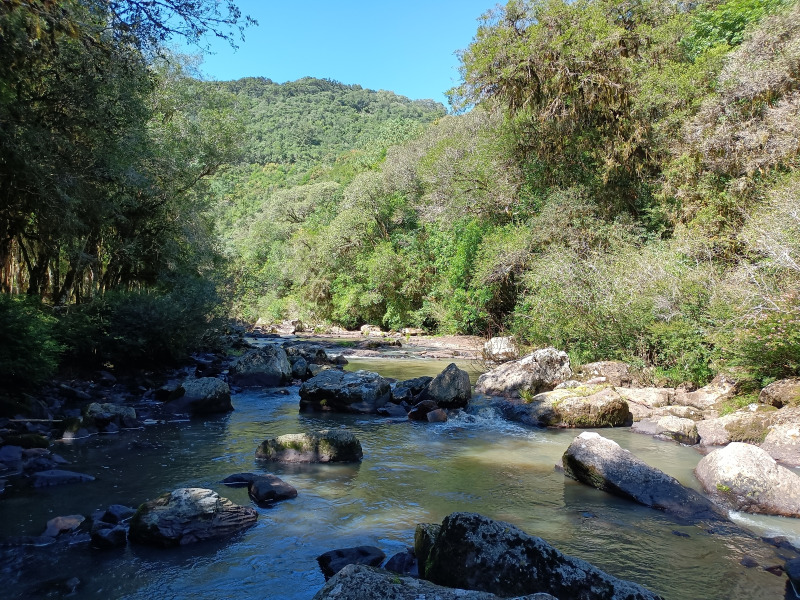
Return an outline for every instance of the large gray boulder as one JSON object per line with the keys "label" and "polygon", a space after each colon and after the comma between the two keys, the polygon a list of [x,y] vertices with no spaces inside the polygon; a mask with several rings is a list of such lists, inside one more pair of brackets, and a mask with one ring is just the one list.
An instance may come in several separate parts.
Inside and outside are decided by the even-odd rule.
{"label": "large gray boulder", "polygon": [[761,443],[767,435],[770,425],[780,421],[778,415],[779,411],[773,407],[753,403],[745,408],[724,416],[704,420],[697,423],[697,430],[703,446],[722,446],[732,442]]}
{"label": "large gray boulder", "polygon": [[793,466],[800,466],[800,422],[794,422],[796,423],[776,425],[770,428],[769,432],[761,446],[772,458],[786,465]]}
{"label": "large gray boulder", "polygon": [[259,458],[278,462],[303,463],[358,462],[363,458],[363,452],[359,441],[350,431],[343,429],[333,429],[310,433],[288,434],[264,441],[257,449],[255,455]]}
{"label": "large gray boulder", "polygon": [[617,443],[592,432],[585,432],[575,438],[561,458],[566,476],[601,490],[665,512],[683,522],[715,521],[726,520],[726,516],[707,499],[663,472],[646,464],[630,452],[621,448]]}
{"label": "large gray boulder", "polygon": [[[328,581],[322,589],[314,596],[313,600],[421,600],[425,599],[436,600],[494,600],[501,597],[494,594],[486,592],[447,588],[414,577],[400,576],[396,573],[359,564],[350,564],[342,569]],[[525,596],[525,600],[558,600],[548,594],[539,593]]]}
{"label": "large gray boulder", "polygon": [[690,406],[702,410],[708,409],[719,402],[730,398],[734,396],[738,389],[738,383],[732,379],[724,375],[717,375],[709,384],[692,392],[676,391],[673,402],[679,405]]}
{"label": "large gray boulder", "polygon": [[796,518],[800,517],[800,476],[789,469],[778,464],[765,450],[749,444],[734,442],[727,446],[710,453],[699,462],[695,470],[695,474],[707,492],[720,502],[736,510],[753,513],[777,515]]}
{"label": "large gray boulder", "polygon": [[475,391],[486,395],[510,397],[519,397],[521,392],[534,394],[553,389],[557,384],[570,378],[572,375],[567,354],[554,348],[545,348],[536,351],[529,355],[517,361],[505,363],[481,375],[476,382]]}
{"label": "large gray boulder", "polygon": [[428,376],[423,376],[398,382],[392,387],[392,402],[397,403],[406,402],[413,405],[421,398],[421,394],[427,389],[433,378]]}
{"label": "large gray boulder", "polygon": [[237,505],[211,490],[199,488],[180,488],[141,505],[131,520],[129,538],[132,542],[163,547],[183,545],[208,540],[228,537],[253,525],[257,519],[257,512],[252,508]]}
{"label": "large gray boulder", "polygon": [[183,390],[183,394],[165,404],[165,410],[175,413],[188,413],[198,416],[233,411],[231,400],[230,389],[227,383],[213,376],[184,381],[178,391]]}
{"label": "large gray boulder", "polygon": [[92,402],[86,407],[83,422],[85,426],[94,426],[103,431],[108,425],[112,423],[118,427],[126,428],[131,428],[138,427],[140,424],[137,419],[134,407],[111,403],[102,403]]}
{"label": "large gray boulder", "polygon": [[230,379],[233,384],[246,387],[277,387],[291,380],[292,370],[286,353],[282,347],[268,345],[262,348],[250,350],[234,361],[229,370]]}
{"label": "large gray boulder", "polygon": [[427,396],[431,399],[435,401],[440,408],[461,408],[467,406],[468,402],[471,397],[471,385],[468,373],[451,363],[438,375],[429,383],[427,390]]}
{"label": "large gray boulder", "polygon": [[800,406],[800,378],[792,378],[775,381],[762,389],[759,395],[759,402],[780,408],[791,405]]}
{"label": "large gray boulder", "polygon": [[488,361],[497,362],[504,362],[517,359],[520,354],[519,348],[512,337],[493,337],[484,344],[482,354],[483,358]]}
{"label": "large gray boulder", "polygon": [[669,415],[661,417],[641,420],[632,424],[631,431],[638,433],[672,439],[680,443],[688,445],[694,445],[699,443],[700,438],[697,428],[697,423],[691,419]]}
{"label": "large gray boulder", "polygon": [[544,592],[563,599],[579,600],[656,600],[658,596],[638,584],[615,578],[583,560],[565,555],[540,538],[529,535],[511,524],[493,520],[475,513],[456,512],[445,518],[427,559],[424,571],[426,578],[436,584],[451,587],[491,592],[503,597],[514,596]]}
{"label": "large gray boulder", "polygon": [[390,400],[391,396],[390,382],[376,373],[366,371],[348,372],[331,369],[321,372],[304,383],[299,390],[301,411],[354,413],[361,414],[374,414]]}
{"label": "large gray boulder", "polygon": [[620,361],[601,361],[582,365],[579,370],[579,373],[583,378],[593,380],[599,383],[607,383],[614,386],[623,386],[627,387],[631,386],[633,379],[631,375],[627,364]]}

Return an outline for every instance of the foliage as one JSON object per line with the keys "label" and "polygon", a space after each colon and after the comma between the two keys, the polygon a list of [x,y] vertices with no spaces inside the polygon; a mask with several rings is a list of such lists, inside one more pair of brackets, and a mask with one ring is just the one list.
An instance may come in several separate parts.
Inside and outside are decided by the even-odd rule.
{"label": "foliage", "polygon": [[0,294],[0,376],[3,382],[4,391],[8,392],[16,388],[45,380],[56,371],[62,347],[53,336],[53,328],[56,322],[51,314],[35,300],[24,298],[13,298]]}

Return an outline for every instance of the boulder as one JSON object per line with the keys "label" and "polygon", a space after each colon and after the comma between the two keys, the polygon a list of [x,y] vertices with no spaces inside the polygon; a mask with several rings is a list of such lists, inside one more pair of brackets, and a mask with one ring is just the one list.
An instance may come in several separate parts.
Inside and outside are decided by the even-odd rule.
{"label": "boulder", "polygon": [[695,391],[689,392],[681,390],[677,390],[674,397],[674,403],[679,405],[690,406],[702,410],[708,409],[718,402],[725,400],[734,396],[738,388],[737,382],[727,376],[719,374],[709,384]]}
{"label": "boulder", "polygon": [[253,473],[237,473],[227,477],[220,482],[223,484],[230,487],[247,487],[260,476]]}
{"label": "boulder", "polygon": [[799,423],[776,425],[771,427],[761,447],[764,450],[774,459],[786,465],[793,466],[800,466],[800,421]]}
{"label": "boulder", "polygon": [[384,335],[380,327],[376,325],[365,324],[360,327],[360,331],[362,335],[370,336],[371,335],[377,336]]}
{"label": "boulder", "polygon": [[66,516],[60,516],[50,519],[47,523],[45,532],[41,535],[48,537],[56,537],[63,533],[68,533],[75,530],[85,521],[85,517],[82,515],[70,515]]}
{"label": "boulder", "polygon": [[700,437],[700,443],[704,446],[722,446],[734,441],[738,442],[761,443],[765,438],[768,432],[769,426],[776,422],[777,415],[779,411],[770,406],[759,405],[754,403],[745,408],[721,417],[707,419],[697,423],[697,430]]}
{"label": "boulder", "polygon": [[292,363],[292,375],[294,378],[303,380],[307,378],[308,374],[308,362],[301,356],[296,358]]}
{"label": "boulder", "polygon": [[791,405],[800,406],[800,378],[791,378],[773,382],[760,391],[759,398],[759,402],[780,408]]}
{"label": "boulder", "polygon": [[297,497],[297,490],[292,486],[275,476],[270,474],[266,474],[255,477],[249,484],[248,489],[249,496],[258,506],[270,506],[276,502]]}
{"label": "boulder", "polygon": [[510,397],[519,397],[521,392],[527,392],[533,394],[553,389],[560,382],[569,379],[572,375],[567,354],[554,348],[545,348],[536,351],[529,355],[517,361],[505,363],[480,376],[476,382],[475,391],[488,395]]}
{"label": "boulder", "polygon": [[407,402],[410,404],[414,404],[419,400],[421,395],[427,388],[434,378],[427,376],[423,376],[412,379],[397,382],[392,388],[392,402],[398,403],[403,402]]}
{"label": "boulder", "polygon": [[449,587],[491,592],[504,597],[544,592],[563,599],[580,600],[656,600],[658,596],[636,583],[617,579],[580,559],[565,555],[540,538],[529,535],[512,524],[493,520],[474,513],[457,513],[447,516],[426,560],[425,577],[433,583]]}
{"label": "boulder", "polygon": [[257,519],[257,512],[252,508],[237,505],[211,490],[199,488],[180,488],[141,505],[131,521],[129,537],[132,542],[163,547],[177,546],[208,540],[228,537],[253,525]]}
{"label": "boulder", "polygon": [[753,513],[777,515],[789,517],[800,517],[800,475],[778,464],[765,450],[749,444],[733,442],[727,446],[710,453],[699,462],[695,470],[695,474],[705,490],[718,501],[736,510]]}
{"label": "boulder", "polygon": [[519,348],[512,337],[493,337],[484,344],[482,353],[485,360],[495,362],[504,362],[519,359]]}
{"label": "boulder", "polygon": [[707,499],[663,472],[648,465],[627,450],[622,449],[617,443],[592,432],[585,432],[574,439],[562,457],[565,475],[593,487],[655,509],[663,510],[671,516],[683,522],[715,521],[726,520],[726,516]]}
{"label": "boulder", "polygon": [[297,341],[295,342],[286,342],[283,347],[291,363],[294,364],[295,360],[301,358],[305,360],[307,364],[316,364],[320,365],[332,363],[324,347],[316,343],[305,341]]}
{"label": "boulder", "polygon": [[448,418],[447,412],[443,409],[436,409],[431,411],[426,414],[426,420],[430,423],[436,423],[447,422]]}
{"label": "boulder", "polygon": [[432,548],[441,529],[441,525],[432,523],[417,524],[415,531],[414,548],[418,563],[419,576],[425,579],[426,575],[424,570],[427,563]]}
{"label": "boulder", "polygon": [[672,439],[680,443],[688,445],[694,445],[699,443],[700,438],[698,434],[696,422],[690,419],[681,418],[673,416],[663,416],[663,417],[647,419],[634,423],[631,428],[632,432]]}
{"label": "boulder", "polygon": [[396,404],[391,402],[378,409],[377,413],[380,415],[392,418],[403,418],[407,417],[407,409],[404,407],[409,406],[405,403],[401,404]]}
{"label": "boulder", "polygon": [[127,545],[128,531],[128,527],[121,525],[109,525],[106,527],[99,527],[92,530],[91,537],[91,543],[92,547],[100,549],[110,549],[123,547]]}
{"label": "boulder", "polygon": [[[559,398],[551,400],[551,405],[554,411],[554,417],[552,421],[544,424],[554,426],[572,428],[593,428],[621,426],[630,422],[632,418],[627,402],[612,388],[606,388],[586,396],[570,395],[571,390],[559,391]],[[548,396],[557,392],[541,394],[545,397],[539,400],[539,396],[534,397],[533,401],[549,402]]]}
{"label": "boulder", "polygon": [[291,378],[291,367],[286,352],[280,347],[268,345],[262,348],[250,350],[234,361],[229,370],[230,381],[236,385],[246,387],[276,387],[288,382]]}
{"label": "boulder", "polygon": [[51,469],[37,472],[33,475],[33,487],[37,488],[76,483],[93,481],[96,479],[90,475],[59,469]]}
{"label": "boulder", "polygon": [[332,462],[361,462],[363,452],[359,441],[350,431],[343,429],[321,430],[316,433],[308,433],[288,434],[264,441],[256,451],[256,457],[277,462],[325,463]]}
{"label": "boulder", "polygon": [[135,514],[136,509],[123,505],[115,504],[108,507],[106,511],[102,514],[101,520],[106,523],[113,524],[118,524],[129,520]]}
{"label": "boulder", "polygon": [[234,409],[231,402],[230,388],[227,383],[219,379],[211,377],[185,380],[181,385],[183,394],[165,404],[165,410],[174,413],[188,413],[197,416],[228,412]]}
{"label": "boulder", "polygon": [[615,386],[623,386],[627,387],[631,385],[633,381],[628,365],[620,361],[602,361],[582,365],[578,371],[583,378],[596,380],[599,383],[606,383]]}
{"label": "boulder", "polygon": [[784,569],[788,577],[791,586],[796,596],[800,598],[800,558],[795,558],[786,562]]}
{"label": "boulder", "polygon": [[326,580],[348,565],[366,565],[375,567],[380,565],[385,558],[385,553],[377,547],[371,546],[359,546],[357,547],[339,549],[326,552],[317,557],[317,561],[326,579]]}
{"label": "boulder", "polygon": [[471,385],[468,373],[451,363],[438,375],[429,384],[426,392],[427,397],[435,401],[439,408],[461,408],[467,405],[471,396]]}
{"label": "boulder", "polygon": [[432,400],[423,400],[412,407],[407,414],[407,415],[410,420],[421,421],[427,421],[427,415],[432,412],[438,410],[438,405]]}
{"label": "boulder", "polygon": [[410,575],[413,577],[418,577],[418,570],[416,557],[412,549],[408,547],[405,551],[397,553],[390,557],[383,567],[385,570],[404,575]]}
{"label": "boulder", "polygon": [[[328,581],[318,593],[314,596],[313,600],[485,600],[497,600],[499,596],[486,592],[447,588],[412,577],[400,576],[393,572],[363,565],[353,564],[346,566]],[[525,600],[557,600],[552,596],[542,593],[525,596]]]}
{"label": "boulder", "polygon": [[299,390],[301,411],[323,411],[366,414],[376,414],[378,409],[385,405],[391,397],[390,382],[376,373],[366,371],[348,372],[332,369],[321,372],[304,383]]}
{"label": "boulder", "polygon": [[676,391],[672,388],[654,388],[654,387],[640,388],[616,387],[616,391],[630,404],[638,404],[649,409],[653,409],[671,405]]}
{"label": "boulder", "polygon": [[101,431],[107,431],[111,425],[118,427],[134,428],[140,425],[137,419],[135,409],[132,407],[109,403],[101,403],[93,402],[88,405],[85,410],[84,425],[97,427]]}

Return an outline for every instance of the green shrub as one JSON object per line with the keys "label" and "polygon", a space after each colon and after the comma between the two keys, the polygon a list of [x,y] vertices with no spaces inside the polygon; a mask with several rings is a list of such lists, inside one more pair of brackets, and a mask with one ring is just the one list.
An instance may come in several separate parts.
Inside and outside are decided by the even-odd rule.
{"label": "green shrub", "polygon": [[56,322],[55,318],[37,301],[26,298],[12,297],[2,294],[0,298],[0,377],[6,390],[23,387],[38,383],[50,377],[57,369],[62,348],[53,335],[53,328]]}

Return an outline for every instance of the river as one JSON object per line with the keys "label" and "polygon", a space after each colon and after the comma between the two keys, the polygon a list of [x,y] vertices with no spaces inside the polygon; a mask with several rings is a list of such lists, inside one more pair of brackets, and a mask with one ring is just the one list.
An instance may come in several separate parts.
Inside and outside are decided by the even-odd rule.
{"label": "river", "polygon": [[[287,390],[247,391],[233,396],[234,412],[214,419],[147,426],[144,430],[90,438],[54,448],[77,470],[97,476],[95,482],[40,490],[18,490],[0,501],[0,537],[41,534],[48,519],[58,515],[87,514],[115,503],[133,506],[178,487],[208,487],[240,504],[250,504],[246,489],[228,488],[218,482],[234,472],[273,472],[298,489],[298,498],[259,511],[258,525],[230,540],[165,550],[133,546],[105,553],[84,547],[27,549],[22,576],[3,571],[6,598],[54,597],[48,582],[78,577],[81,583],[72,598],[148,600],[190,599],[195,600],[245,599],[309,600],[325,582],[315,559],[327,550],[358,545],[377,545],[389,556],[412,545],[416,523],[439,522],[452,511],[473,511],[514,524],[545,539],[564,552],[586,560],[616,576],[641,583],[669,600],[772,600],[785,597],[785,577],[739,564],[746,554],[765,566],[783,564],[773,548],[745,535],[715,535],[698,526],[678,525],[660,513],[573,482],[554,470],[568,444],[581,430],[540,430],[509,423],[489,414],[463,415],[441,424],[392,421],[381,417],[299,414],[296,386]],[[267,437],[344,425],[352,429],[361,441],[365,455],[360,465],[279,465],[256,462],[254,448]],[[697,489],[692,470],[701,456],[693,449],[619,429],[600,431],[651,464]],[[364,368],[401,379],[440,372],[449,361],[353,359],[347,369]],[[760,535],[784,535],[800,546],[799,520],[738,515],[738,521]]]}

